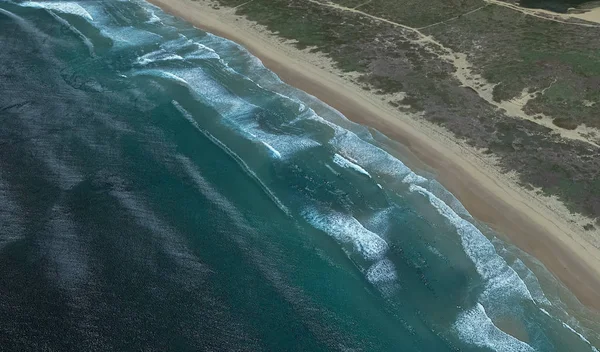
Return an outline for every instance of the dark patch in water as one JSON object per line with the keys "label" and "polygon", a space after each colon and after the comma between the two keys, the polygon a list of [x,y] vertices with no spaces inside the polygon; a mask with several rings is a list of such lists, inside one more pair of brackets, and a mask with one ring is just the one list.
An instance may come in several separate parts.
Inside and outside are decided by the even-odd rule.
{"label": "dark patch in water", "polygon": [[575,8],[579,7],[584,4],[594,2],[589,0],[521,0],[520,3],[521,6],[529,8],[534,8],[543,9],[555,12],[562,13],[567,13],[569,8]]}

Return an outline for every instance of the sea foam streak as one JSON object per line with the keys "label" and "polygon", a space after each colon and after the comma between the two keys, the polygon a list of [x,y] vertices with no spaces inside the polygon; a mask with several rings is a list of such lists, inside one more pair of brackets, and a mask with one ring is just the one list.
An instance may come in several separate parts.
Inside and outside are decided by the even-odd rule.
{"label": "sea foam streak", "polygon": [[150,53],[145,55],[141,57],[136,60],[136,64],[142,65],[146,65],[152,63],[162,61],[179,60],[183,60],[183,57],[175,54],[171,54],[166,52],[162,50],[158,50],[160,51]]}
{"label": "sea foam streak", "polygon": [[371,175],[364,169],[360,166],[353,162],[336,153],[333,158],[333,162],[342,167],[352,169],[370,178],[371,178]]}
{"label": "sea foam streak", "polygon": [[517,259],[511,266],[523,280],[527,286],[529,291],[532,295],[533,299],[540,305],[551,305],[551,303],[548,299],[544,294],[538,279],[535,275],[524,263],[521,259]]}
{"label": "sea foam streak", "polygon": [[411,172],[402,179],[402,182],[406,184],[423,184],[429,181],[428,179],[417,174],[411,171]]}
{"label": "sea foam streak", "polygon": [[399,160],[395,158],[380,148],[372,144],[365,141],[352,132],[341,128],[335,125],[336,135],[329,143],[338,148],[344,155],[353,159],[372,172],[397,178],[407,175],[412,171]]}
{"label": "sea foam streak", "polygon": [[409,187],[411,192],[416,192],[426,196],[433,207],[455,227],[460,237],[463,248],[475,265],[478,272],[486,282],[486,289],[484,296],[509,296],[533,301],[531,294],[524,283],[514,270],[508,266],[504,260],[496,252],[490,241],[471,223],[463,219],[452,209],[449,206],[423,187],[414,184]]}
{"label": "sea foam streak", "polygon": [[[307,208],[302,213],[303,217],[314,227],[326,233],[340,243],[351,245],[354,251],[364,258],[372,263],[367,268],[359,266],[361,271],[363,271],[367,280],[372,284],[386,297],[391,297],[400,287],[397,281],[398,277],[395,266],[392,261],[385,257],[385,255],[389,248],[387,242],[375,233],[367,229],[357,220],[352,216],[332,211],[322,211],[316,208]],[[344,251],[350,256],[352,255],[351,251],[344,248]]]}
{"label": "sea foam streak", "polygon": [[360,222],[351,216],[335,212],[323,213],[314,208],[303,211],[303,214],[307,221],[316,228],[325,232],[340,242],[345,243],[352,244],[355,250],[362,255],[365,259],[372,260],[382,259],[388,249],[388,243],[376,234],[364,228]]}
{"label": "sea foam streak", "polygon": [[101,32],[104,36],[113,40],[115,47],[120,49],[128,47],[135,46],[142,44],[150,44],[163,39],[161,35],[132,27],[107,27],[102,27]]}
{"label": "sea foam streak", "polygon": [[195,51],[188,54],[186,56],[187,59],[217,59],[217,60],[221,59],[220,55],[217,54],[213,49],[206,46],[200,43],[194,42],[194,44],[197,48]]}
{"label": "sea foam streak", "polygon": [[393,262],[388,259],[382,259],[371,266],[367,271],[366,276],[369,281],[373,283],[393,282],[393,281],[397,280],[397,274]]}
{"label": "sea foam streak", "polygon": [[454,326],[459,337],[463,340],[478,346],[485,348],[490,348],[495,351],[518,352],[531,352],[535,351],[531,346],[505,333],[496,327],[487,315],[484,308],[481,304],[477,303],[475,307],[460,314]]}
{"label": "sea foam streak", "polygon": [[[276,134],[267,132],[260,128],[255,117],[260,108],[225,89],[212,77],[200,68],[192,69],[173,69],[163,68],[159,74],[157,69],[152,71],[144,70],[137,74],[151,74],[173,79],[186,84],[190,89],[194,91],[203,102],[207,103],[220,113],[226,122],[234,129],[241,132],[245,138],[250,139],[265,146],[273,157],[280,159],[285,159],[300,151],[319,146],[318,142],[306,137],[287,134]],[[136,60],[136,64],[142,66],[150,64],[155,64],[159,65],[166,62],[196,59],[217,59],[224,69],[243,80],[252,81],[247,77],[230,68],[212,48],[184,36],[180,34],[178,38],[162,43],[159,50],[145,54]],[[296,101],[275,91],[271,93],[290,101]],[[195,49],[191,51],[181,52],[182,47]],[[299,103],[299,113],[303,112],[305,108]],[[366,173],[364,169],[357,167],[361,172]],[[257,87],[262,89],[257,83]]]}
{"label": "sea foam streak", "polygon": [[563,322],[562,321],[562,325],[569,330],[576,334],[579,338],[590,346],[594,352],[598,352],[598,351],[590,342],[587,338],[580,333],[574,329],[569,325]]}
{"label": "sea foam streak", "polygon": [[249,176],[261,187],[266,194],[276,205],[279,209],[283,211],[286,215],[291,216],[291,214],[289,210],[277,197],[262,181],[255,172],[251,170],[244,160],[223,143],[207,131],[201,128],[190,113],[186,110],[176,101],[172,101],[173,106],[200,132],[208,138],[212,142],[233,158],[244,171]]}
{"label": "sea foam streak", "polygon": [[269,144],[263,141],[261,141],[263,145],[264,145],[268,148],[272,155],[276,157],[277,158],[281,158],[281,153],[277,150],[274,148]]}
{"label": "sea foam streak", "polygon": [[[241,132],[244,137],[264,145],[268,148],[270,153],[278,158],[287,158],[300,151],[319,146],[318,142],[306,137],[287,134],[275,134],[264,131],[259,125],[255,116],[261,108],[234,95],[221,86],[211,77],[201,70],[174,70],[173,72],[187,82],[189,82],[191,89],[198,94],[198,98],[212,107],[220,113],[223,117],[223,121],[234,130]],[[273,153],[274,149],[278,153]]]}
{"label": "sea foam streak", "polygon": [[474,309],[461,315],[455,324],[461,337],[477,345],[492,347],[496,349],[512,351],[533,351],[530,346],[513,338],[496,328],[485,312],[484,305],[495,311],[504,311],[518,308],[519,303],[524,300],[534,301],[526,285],[516,273],[496,252],[492,244],[474,225],[458,216],[450,207],[430,192],[420,186],[414,184],[409,187],[410,191],[419,193],[427,197],[436,210],[443,216],[455,227],[460,237],[464,251],[475,265],[477,271],[485,282],[485,290],[481,295],[480,300],[483,304],[478,303]]}
{"label": "sea foam streak", "polygon": [[185,86],[189,86],[188,82],[184,79],[172,73],[164,71],[158,70],[140,70],[142,71],[137,71],[133,73],[134,76],[145,75],[158,77],[166,79],[171,80]]}
{"label": "sea foam streak", "polygon": [[161,22],[160,18],[158,17],[152,9],[148,8],[144,8],[147,13],[149,16],[147,23],[152,23]]}
{"label": "sea foam streak", "polygon": [[51,11],[48,12],[54,17],[52,18],[54,18],[79,37],[84,43],[88,48],[90,55],[94,56],[95,55],[94,50],[94,46],[92,42],[80,31],[72,25],[70,23],[59,16],[55,14]]}
{"label": "sea foam streak", "polygon": [[65,13],[76,15],[84,18],[90,21],[94,20],[90,13],[80,5],[75,2],[43,1],[45,2],[26,2],[19,4],[22,6],[41,8],[43,8],[60,12]]}

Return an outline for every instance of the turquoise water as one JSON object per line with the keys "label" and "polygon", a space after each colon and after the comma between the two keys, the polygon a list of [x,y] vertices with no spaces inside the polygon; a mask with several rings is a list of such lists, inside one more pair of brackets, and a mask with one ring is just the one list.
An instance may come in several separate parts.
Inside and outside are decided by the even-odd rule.
{"label": "turquoise water", "polygon": [[457,200],[428,174],[411,170],[392,155],[391,142],[377,132],[353,123],[313,97],[287,86],[240,46],[195,28],[142,1],[0,2],[0,345],[2,350],[243,351],[596,351],[600,343],[597,316],[585,310],[539,263],[498,238],[469,215]]}

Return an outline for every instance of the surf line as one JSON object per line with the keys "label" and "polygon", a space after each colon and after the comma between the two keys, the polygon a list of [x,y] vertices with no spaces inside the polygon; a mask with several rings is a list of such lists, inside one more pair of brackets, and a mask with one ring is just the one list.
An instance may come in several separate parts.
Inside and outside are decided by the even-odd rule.
{"label": "surf line", "polygon": [[250,177],[259,185],[266,194],[285,215],[289,217],[293,217],[290,211],[276,196],[259,178],[254,171],[252,171],[245,161],[218,139],[209,132],[201,128],[188,111],[183,108],[177,101],[173,100],[172,103],[176,109],[184,115],[184,116],[194,127],[214,144],[230,156],[242,169]]}

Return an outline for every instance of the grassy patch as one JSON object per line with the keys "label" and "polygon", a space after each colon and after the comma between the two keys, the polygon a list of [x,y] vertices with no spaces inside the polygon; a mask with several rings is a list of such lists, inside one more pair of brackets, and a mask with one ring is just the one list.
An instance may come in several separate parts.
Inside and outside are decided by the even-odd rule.
{"label": "grassy patch", "polygon": [[361,11],[412,27],[422,27],[441,22],[468,12],[486,4],[481,0],[430,0],[425,3],[420,0],[400,0],[396,1],[386,0],[374,0],[360,8]]}
{"label": "grassy patch", "polygon": [[492,83],[498,83],[494,90],[494,99],[498,101],[510,99],[520,95],[525,88],[539,92],[556,82],[561,84],[551,88],[533,104],[527,107],[530,114],[543,113],[553,118],[570,119],[577,123],[600,127],[600,115],[597,109],[586,109],[584,101],[600,101],[600,28],[591,28],[559,23],[524,15],[509,9],[497,6],[489,6],[481,10],[451,22],[441,27],[433,27],[427,31],[444,44],[458,51],[468,53],[469,59],[475,66],[475,70]]}

